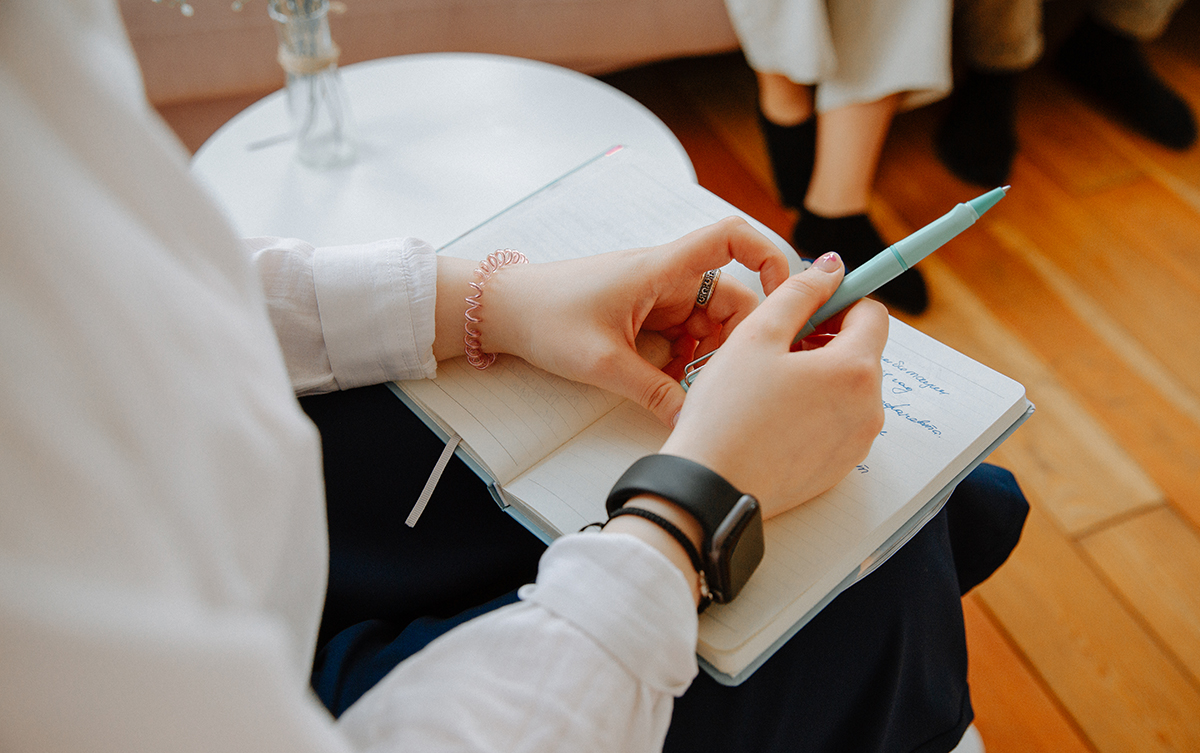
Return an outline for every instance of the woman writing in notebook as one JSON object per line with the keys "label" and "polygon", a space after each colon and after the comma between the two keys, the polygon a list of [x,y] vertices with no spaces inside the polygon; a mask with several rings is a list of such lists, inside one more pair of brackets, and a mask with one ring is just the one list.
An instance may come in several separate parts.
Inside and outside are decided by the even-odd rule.
{"label": "woman writing in notebook", "polygon": [[[255,241],[249,259],[187,173],[186,157],[141,98],[137,73],[114,6],[101,0],[9,0],[0,12],[0,125],[11,148],[0,148],[0,184],[8,219],[0,230],[0,347],[5,388],[0,398],[0,474],[6,494],[0,510],[0,696],[5,750],[245,750],[249,751],[446,750],[951,749],[970,720],[960,606],[961,548],[943,514],[877,572],[837,599],[740,688],[723,688],[696,674],[696,604],[719,583],[702,583],[695,562],[705,515],[635,490],[622,501],[658,516],[618,515],[602,532],[565,536],[547,549],[494,507],[477,477],[452,461],[418,527],[405,529],[401,499],[414,499],[440,447],[382,382],[435,375],[437,360],[464,355],[463,329],[474,266],[438,258],[426,244],[407,239],[333,250],[282,240]],[[665,450],[758,497],[768,515],[778,487],[828,488],[866,453],[881,421],[879,356],[888,330],[883,308],[864,301],[824,326],[828,342],[791,353],[790,338],[841,280],[842,264],[832,255],[789,280],[779,251],[742,222],[729,219],[665,246],[558,264],[492,267],[473,314],[473,346],[482,356],[503,351],[632,397],[674,428]],[[675,371],[692,349],[724,343],[687,399],[673,379],[638,359],[632,338],[646,329],[672,340]],[[759,271],[770,296],[762,306],[733,280],[720,280],[706,307],[696,303],[703,273],[734,258]],[[649,479],[668,483],[693,471],[674,465]],[[323,448],[293,394],[320,428]]]}

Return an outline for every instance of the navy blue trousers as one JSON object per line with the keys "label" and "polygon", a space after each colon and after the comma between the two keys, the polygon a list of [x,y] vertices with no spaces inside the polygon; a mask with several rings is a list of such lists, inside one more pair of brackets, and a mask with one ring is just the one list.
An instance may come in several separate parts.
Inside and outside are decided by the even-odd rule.
{"label": "navy blue trousers", "polygon": [[[840,595],[740,687],[724,687],[702,672],[676,706],[664,749],[668,751],[952,751],[972,718],[960,596],[994,572],[1016,544],[1029,507],[1010,473],[985,464],[961,483],[941,513],[881,567]],[[312,687],[334,715],[339,715],[393,667],[454,626],[515,599],[515,588],[532,580],[544,545],[498,508],[478,478],[457,459],[451,461],[416,528],[403,523],[441,451],[441,442],[384,386],[303,398],[301,403],[322,434],[330,542],[329,586],[312,676]]]}

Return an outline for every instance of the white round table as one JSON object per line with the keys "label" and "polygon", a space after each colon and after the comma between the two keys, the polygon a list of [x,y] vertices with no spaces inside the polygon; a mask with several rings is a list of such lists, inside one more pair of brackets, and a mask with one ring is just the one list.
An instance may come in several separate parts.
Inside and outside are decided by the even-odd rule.
{"label": "white round table", "polygon": [[209,188],[242,237],[266,235],[298,237],[318,245],[340,245],[400,236],[418,236],[437,248],[613,145],[629,146],[660,165],[661,174],[695,182],[693,166],[676,138],[651,112],[627,95],[593,78],[560,67],[522,59],[480,54],[440,53],[395,57],[346,66],[341,71],[351,112],[358,157],[346,167],[319,170],[297,162],[294,141],[278,138],[290,130],[284,91],[273,93],[232,118],[199,149],[192,162],[193,173]]}

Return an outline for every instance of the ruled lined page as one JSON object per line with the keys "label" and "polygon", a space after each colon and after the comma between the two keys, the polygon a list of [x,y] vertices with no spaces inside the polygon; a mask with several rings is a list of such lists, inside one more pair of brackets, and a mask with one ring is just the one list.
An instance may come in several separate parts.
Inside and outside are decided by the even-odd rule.
{"label": "ruled lined page", "polygon": [[601,522],[606,519],[605,502],[607,494],[621,474],[640,457],[658,452],[670,431],[656,417],[632,402],[626,401],[508,486],[508,491],[523,501],[526,506],[535,509],[555,531],[562,533],[573,532],[592,522]]}
{"label": "ruled lined page", "polygon": [[[742,215],[776,243],[798,265],[798,258],[783,239],[720,198],[695,184],[665,184],[643,169],[634,150],[624,149],[593,161],[439,249],[440,254],[476,260],[500,248],[514,248],[526,254],[532,262],[583,257],[623,249],[657,245],[673,241],[690,232],[732,215]],[[757,276],[734,262],[724,270],[758,291]]]}
{"label": "ruled lined page", "polygon": [[485,371],[476,370],[462,358],[440,363],[438,379],[403,382],[400,386],[428,412],[438,416],[460,436],[477,460],[483,463],[498,483],[505,485],[621,403],[623,399],[605,390],[561,378],[530,365],[518,358],[502,356]]}

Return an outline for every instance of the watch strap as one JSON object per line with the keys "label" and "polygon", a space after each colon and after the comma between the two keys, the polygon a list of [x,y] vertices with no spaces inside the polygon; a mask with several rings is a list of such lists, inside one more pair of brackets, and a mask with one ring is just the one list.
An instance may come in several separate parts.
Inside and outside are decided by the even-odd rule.
{"label": "watch strap", "polygon": [[606,508],[610,516],[630,498],[643,494],[655,495],[680,506],[696,517],[702,528],[707,542],[743,494],[718,474],[702,465],[681,457],[664,454],[657,454],[644,457],[635,462],[619,479],[608,496]]}

